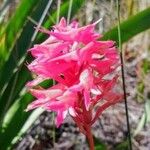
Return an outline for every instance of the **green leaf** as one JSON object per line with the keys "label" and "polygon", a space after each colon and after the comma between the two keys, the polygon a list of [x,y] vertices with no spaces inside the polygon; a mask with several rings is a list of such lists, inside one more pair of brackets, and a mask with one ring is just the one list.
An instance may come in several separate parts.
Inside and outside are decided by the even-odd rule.
{"label": "green leaf", "polygon": [[146,122],[150,122],[150,99],[147,99],[145,104],[145,108],[146,118]]}
{"label": "green leaf", "polygon": [[137,127],[134,132],[133,135],[134,136],[135,136],[141,131],[144,126],[146,122],[146,115],[147,114],[143,113],[141,118],[139,122],[138,123]]}
{"label": "green leaf", "polygon": [[116,146],[115,149],[116,150],[128,150],[128,140],[126,140]]}
{"label": "green leaf", "polygon": [[105,144],[98,139],[99,138],[94,137],[94,146],[95,150],[107,150],[107,148]]}
{"label": "green leaf", "polygon": [[[1,120],[0,129],[0,149],[4,149],[2,150],[8,149],[12,141],[18,134],[21,129],[28,118],[30,116],[31,112],[24,112],[28,104],[32,101],[33,97],[31,95],[27,94],[25,95],[21,98],[19,98],[19,94],[20,92],[23,88],[26,81],[30,77],[26,67],[19,64],[18,62],[21,58],[25,58],[26,49],[27,49],[30,43],[30,40],[32,36],[34,31],[34,27],[32,23],[28,20],[24,26],[23,30],[20,37],[15,44],[14,48],[11,52],[11,56],[10,56],[8,61],[7,62],[4,66],[2,74],[4,74],[3,75],[0,81],[4,86],[0,99],[1,114],[0,112],[1,117],[0,120]],[[31,17],[36,20],[37,20],[41,17],[41,13],[45,8],[47,4],[47,0],[39,0],[36,4],[36,8],[32,13]],[[19,67],[19,71],[17,68],[17,72],[13,73],[15,67]],[[17,74],[18,74],[18,76],[14,85],[14,81],[15,79]],[[4,116],[6,114],[7,110],[9,111],[8,115]],[[16,54],[17,54],[17,58],[16,59]],[[17,49],[17,53],[16,52]]]}
{"label": "green leaf", "polygon": [[30,74],[27,68],[25,67],[27,66],[23,66],[21,70],[15,74],[13,76],[8,84],[8,85],[3,94],[0,98],[0,121],[2,121],[5,114],[9,108],[14,102],[18,97],[20,92],[27,82],[28,81],[31,79]]}
{"label": "green leaf", "polygon": [[[5,28],[1,28],[0,35],[3,38],[0,38],[4,40],[0,41],[0,50],[1,48],[0,55],[1,57],[0,62],[0,67],[1,67],[8,57],[17,39],[20,35],[22,31],[23,27],[25,24],[27,20],[27,18],[32,12],[35,9],[37,1],[36,0],[32,0],[30,3],[28,0],[22,0],[17,8],[15,12],[12,16],[8,23],[3,27]],[[9,3],[8,1],[7,3]]]}
{"label": "green leaf", "polygon": [[25,122],[23,126],[19,132],[18,135],[15,136],[11,143],[11,145],[15,144],[20,138],[21,136],[27,132],[27,131],[37,119],[44,111],[42,108],[38,108],[34,110],[28,118],[26,122]]}
{"label": "green leaf", "polygon": [[5,44],[6,46],[6,50],[9,51],[10,49],[14,44],[14,43],[19,35],[23,27],[23,26],[27,20],[27,18],[35,8],[37,5],[36,6],[37,1],[35,0],[30,1],[30,2],[27,0],[22,0],[19,5],[14,14],[6,26],[6,29],[4,31],[6,35],[6,39]]}
{"label": "green leaf", "polygon": [[[17,74],[13,74],[11,82],[8,82],[8,86],[4,91],[3,97],[2,95],[0,102],[3,105],[0,105],[3,111],[5,111],[1,114],[3,114],[8,110],[5,110],[5,107],[8,106],[8,102],[12,111],[13,109],[13,112],[8,111],[10,115],[11,113],[11,117],[8,117],[7,114],[5,118],[3,115],[2,115],[1,122],[2,120],[3,122],[2,128],[1,126],[0,143],[0,149],[7,149],[11,142],[18,133],[24,124],[27,118],[29,117],[30,113],[24,112],[29,102],[31,102],[32,98],[32,97],[27,94],[20,100],[18,100],[11,106],[12,103],[14,98],[17,99],[16,94],[17,93],[19,93],[24,86],[24,82],[29,77],[24,74],[29,72],[24,68],[24,65],[19,72],[18,78],[17,80],[18,84],[16,84],[17,86],[17,90],[15,87],[15,90],[13,94],[13,97],[11,97],[11,103],[9,102],[9,98],[6,97],[11,89],[10,87],[14,77]],[[27,39],[29,44],[32,35],[34,31],[33,25],[29,20],[25,27],[19,40],[20,40],[17,44],[19,45],[20,43],[20,49],[23,48],[27,47],[26,43]],[[45,0],[40,0],[42,1],[38,1],[37,6],[38,6],[36,10],[34,12],[32,16],[34,19],[39,18],[41,13],[39,12],[43,12],[47,3],[47,1]],[[10,62],[15,61],[13,62],[17,61],[12,57],[10,58],[12,58]],[[20,82],[23,83],[23,84],[20,84]],[[15,53],[14,51],[14,55],[15,57]],[[4,117],[4,121],[3,121],[3,117]],[[15,62],[14,65],[16,65]],[[6,108],[9,109],[9,108],[10,107]],[[12,65],[11,63],[10,66]],[[23,33],[24,31],[24,35]],[[24,78],[25,76],[25,80]]]}
{"label": "green leaf", "polygon": [[150,100],[148,100],[150,99],[146,100],[145,105],[144,113],[143,113],[141,118],[133,134],[133,136],[135,136],[142,130],[146,123],[150,122],[150,114],[149,116],[150,112]]}
{"label": "green leaf", "polygon": [[[122,43],[126,42],[134,36],[150,28],[150,8],[148,8],[138,13],[134,16],[130,17],[130,18],[123,22],[122,22],[120,27],[121,29],[121,33]],[[118,31],[117,27],[114,27],[114,28],[104,34],[103,40],[108,40],[108,39],[116,41],[118,44]]]}
{"label": "green leaf", "polygon": [[[8,99],[5,99],[4,101],[5,96],[2,95],[6,94],[4,95],[9,95],[11,87],[11,83],[13,83],[13,81],[16,75],[17,71],[19,71],[19,76],[22,77],[23,81],[27,81],[25,80],[29,79],[29,73],[26,68],[23,62],[26,57],[27,50],[31,42],[31,38],[34,32],[34,25],[28,20],[25,25],[19,39],[17,40],[8,60],[3,67],[2,70],[0,78],[0,105],[1,107],[6,105]],[[31,17],[35,20],[39,20],[40,16],[41,18],[41,13],[44,10],[47,3],[47,0],[40,0],[35,4],[37,5],[36,8],[31,15]],[[20,91],[24,85],[20,86],[20,82],[23,83],[21,79],[22,78],[17,78],[20,79],[16,81],[17,83],[15,87],[15,91]],[[21,71],[24,70],[26,71]],[[4,103],[6,104],[1,104]],[[20,73],[21,72],[23,73]]]}
{"label": "green leaf", "polygon": [[0,149],[4,150],[8,148],[11,144],[11,143],[15,136],[16,137],[21,129],[28,118],[30,116],[31,112],[25,112],[24,110],[26,109],[27,105],[27,104],[31,102],[33,98],[30,94],[26,94],[26,95],[20,97],[10,108],[6,114],[6,116],[2,124],[2,126],[0,132]]}

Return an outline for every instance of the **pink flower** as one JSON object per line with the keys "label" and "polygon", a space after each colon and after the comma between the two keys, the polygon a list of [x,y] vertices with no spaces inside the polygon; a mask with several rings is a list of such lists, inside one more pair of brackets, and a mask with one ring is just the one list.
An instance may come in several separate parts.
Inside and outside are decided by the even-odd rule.
{"label": "pink flower", "polygon": [[[35,79],[27,83],[27,86],[32,95],[36,97],[36,100],[29,105],[27,110],[35,109],[33,108],[41,107],[49,111],[55,111],[57,114],[56,123],[58,127],[62,123],[68,113],[73,118],[83,133],[85,132],[84,129],[85,125],[94,123],[101,113],[103,111],[110,106],[116,103],[122,99],[122,95],[114,92],[114,87],[116,84],[118,76],[115,72],[119,64],[119,57],[113,41],[98,41],[97,39],[102,36],[94,32],[94,30],[96,23],[91,24],[83,27],[78,27],[78,22],[73,22],[69,25],[66,24],[66,20],[62,18],[59,24],[54,26],[54,31],[40,30],[48,35],[49,33],[49,38],[41,44],[37,44],[32,48],[29,51],[35,59],[28,65],[30,71],[37,75]],[[56,80],[57,84],[47,89],[42,89],[44,88],[37,89],[37,85],[47,79],[51,79]],[[98,106],[97,113],[94,113],[95,106]],[[103,105],[99,104],[103,101]]]}

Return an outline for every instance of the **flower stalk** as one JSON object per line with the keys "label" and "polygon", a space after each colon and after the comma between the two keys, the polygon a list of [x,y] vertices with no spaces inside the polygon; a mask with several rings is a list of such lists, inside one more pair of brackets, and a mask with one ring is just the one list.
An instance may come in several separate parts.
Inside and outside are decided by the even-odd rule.
{"label": "flower stalk", "polygon": [[90,150],[94,150],[94,143],[93,136],[91,130],[91,126],[87,125],[85,127],[86,131],[86,135],[89,143],[90,149]]}

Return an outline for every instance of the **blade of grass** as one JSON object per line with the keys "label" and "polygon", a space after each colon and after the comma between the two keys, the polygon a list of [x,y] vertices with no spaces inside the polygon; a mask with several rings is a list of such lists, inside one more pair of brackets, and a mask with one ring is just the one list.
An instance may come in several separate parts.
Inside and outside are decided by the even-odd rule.
{"label": "blade of grass", "polygon": [[[28,93],[26,93],[26,89],[24,88],[21,92],[19,97],[11,106],[7,112],[4,119],[0,129],[0,149],[6,150],[5,149],[9,148],[8,147],[14,146],[12,145],[16,143],[20,136],[21,136],[24,134],[34,121],[32,119],[36,120],[38,117],[42,112],[41,110],[33,112],[25,112],[25,108],[26,109],[28,104],[32,101],[33,101],[33,96]],[[49,87],[53,84],[52,83],[51,81],[47,81],[43,83],[42,82],[41,86],[48,87]],[[31,115],[33,116],[30,116]]]}
{"label": "blade of grass", "polygon": [[58,0],[57,3],[57,21],[56,22],[58,23],[60,19],[60,12],[61,0]]}
{"label": "blade of grass", "polygon": [[146,123],[150,122],[150,114],[149,116],[150,112],[150,99],[147,99],[145,103],[144,111],[139,122],[138,123],[138,124],[133,134],[133,136],[136,136],[143,128],[146,124]]}
{"label": "blade of grass", "polygon": [[0,149],[5,150],[11,145],[11,142],[17,135],[20,130],[29,116],[30,116],[31,112],[27,112],[23,111],[25,110],[28,103],[32,101],[33,97],[31,95],[27,94],[23,96],[21,96],[21,98],[16,101],[11,107],[9,111],[8,116],[6,116],[4,123],[2,125],[0,132]]}
{"label": "blade of grass", "polygon": [[31,77],[26,67],[27,66],[23,66],[16,74],[14,74],[11,80],[8,85],[3,94],[0,98],[0,121],[1,123],[3,119],[6,112],[9,108],[14,102],[15,100],[18,96],[20,92],[26,83],[27,81],[31,79]]}
{"label": "blade of grass", "polygon": [[[31,37],[34,31],[34,26],[31,22],[27,21],[26,20],[26,24],[23,26],[22,30],[21,35],[17,40],[14,46],[13,45],[13,50],[12,50],[8,60],[6,62],[1,70],[0,75],[0,97],[1,95],[7,86],[7,85],[9,81],[13,75],[13,73],[15,73],[21,62],[21,58],[23,58],[26,53],[28,46],[31,40]],[[40,4],[41,6],[37,12],[37,9],[35,9],[30,15],[32,14],[33,18],[37,19],[40,18],[41,14],[42,13],[38,13],[44,9],[44,3],[46,3],[46,0],[44,0],[42,3],[41,0],[33,6],[36,7]],[[18,53],[18,57],[16,59],[16,53]],[[6,34],[9,33],[8,29],[7,31],[6,29]],[[12,25],[13,27],[13,23],[9,23]],[[14,32],[11,33],[15,34]],[[25,4],[23,7],[24,8]],[[20,11],[20,6],[19,9]],[[13,40],[12,42],[14,42]],[[27,33],[29,34],[26,34]]]}
{"label": "blade of grass", "polygon": [[[5,83],[4,86],[1,91],[0,100],[0,120],[3,120],[3,114],[5,114],[6,106],[10,107],[8,106],[8,100],[12,102],[10,103],[9,101],[9,105],[13,102],[13,99],[11,95],[11,99],[7,97],[12,89],[12,88],[9,87],[13,87],[12,84],[13,83],[12,81],[18,70],[18,72],[21,70],[20,74],[20,78],[22,76],[22,78],[24,77],[26,71],[28,73],[27,69],[26,68],[22,62],[16,62],[18,61],[13,57],[16,57],[16,50],[18,54],[18,58],[20,61],[22,57],[23,61],[26,57],[27,50],[26,50],[30,44],[31,40],[31,38],[34,32],[34,28],[32,23],[29,20],[23,30],[22,34],[15,46],[13,52],[12,50],[11,56],[9,60],[4,69],[4,75],[2,79],[1,78],[0,83]],[[44,9],[47,4],[47,0],[42,0],[38,1],[36,8],[32,15],[34,17],[32,18],[38,19],[41,17],[41,13],[39,12],[43,12]],[[19,78],[16,82],[15,89],[15,91],[13,91],[13,97],[16,96],[17,92],[21,90],[24,85],[21,83],[25,83]],[[10,72],[10,68],[14,68],[13,71],[13,72]],[[25,78],[29,79],[30,76],[28,74]],[[19,50],[17,49],[16,48],[16,47],[20,49]],[[22,72],[22,69],[25,70]],[[24,74],[21,75],[21,73],[24,73]],[[26,79],[22,80],[25,81],[26,81]],[[13,73],[14,71],[16,73]],[[19,85],[21,84],[22,86]],[[8,79],[9,77],[9,81]],[[21,81],[19,81],[20,79]],[[16,64],[17,63],[17,66]],[[12,82],[9,82],[10,81]]]}
{"label": "blade of grass", "polygon": [[[36,5],[36,0],[32,0],[29,4],[28,0],[23,0],[19,2],[19,5],[9,21],[3,25],[3,28],[0,28],[0,36],[2,40],[0,42],[0,50],[1,48],[0,54],[1,58],[0,59],[0,76],[2,71],[1,72],[2,67],[9,56],[13,46],[15,43],[17,39],[20,35],[22,30],[22,28],[26,21],[27,16],[31,14],[31,12],[35,9]],[[10,2],[11,4],[11,0],[9,0],[5,2],[4,5],[9,5]],[[1,16],[3,14],[1,13],[0,13]],[[24,9],[25,8],[27,9]]]}
{"label": "blade of grass", "polygon": [[67,24],[69,24],[71,15],[72,8],[73,2],[73,0],[70,0],[69,2],[69,6],[67,18]]}
{"label": "blade of grass", "polygon": [[[22,30],[22,28],[26,21],[28,14],[29,16],[34,9],[35,9],[36,5],[36,0],[32,0],[29,4],[28,0],[22,0],[16,10],[14,14],[10,20],[5,26],[5,27],[1,32],[0,36],[3,37],[4,37],[5,40],[2,42],[0,47],[4,54],[5,52],[5,58],[4,56],[3,61],[7,61],[6,60],[8,57],[12,48],[16,41],[18,37],[19,37]],[[1,67],[0,69],[1,71]],[[24,9],[25,8],[27,9]],[[2,63],[2,60],[1,61]]]}
{"label": "blade of grass", "polygon": [[54,0],[49,0],[45,9],[43,12],[39,22],[37,26],[37,28],[33,35],[31,39],[31,43],[33,43],[37,35],[38,31],[38,30],[41,26],[49,9],[53,1]]}
{"label": "blade of grass", "polygon": [[11,143],[11,146],[10,147],[14,145],[20,138],[21,136],[27,132],[27,131],[37,119],[44,111],[42,108],[37,108],[39,109],[35,109],[28,118],[21,129],[18,133],[19,134],[15,137],[14,138]]}

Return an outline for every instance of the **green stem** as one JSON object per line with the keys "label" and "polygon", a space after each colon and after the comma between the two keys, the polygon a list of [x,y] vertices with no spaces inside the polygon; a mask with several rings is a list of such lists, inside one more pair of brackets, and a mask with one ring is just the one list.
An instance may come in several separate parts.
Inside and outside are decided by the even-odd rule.
{"label": "green stem", "polygon": [[118,23],[118,35],[119,45],[120,53],[121,67],[122,79],[122,83],[123,87],[125,104],[126,118],[127,123],[128,137],[129,145],[128,143],[129,147],[129,150],[132,150],[132,143],[131,139],[130,126],[129,119],[128,106],[127,102],[126,87],[125,81],[124,68],[124,62],[123,58],[122,45],[121,35],[120,20],[120,13],[119,0],[117,0],[117,7]]}
{"label": "green stem", "polygon": [[57,25],[59,23],[60,17],[60,12],[61,0],[58,0],[57,5]]}
{"label": "green stem", "polygon": [[67,19],[67,23],[68,25],[70,21],[72,8],[73,0],[70,0],[69,3],[69,7]]}

